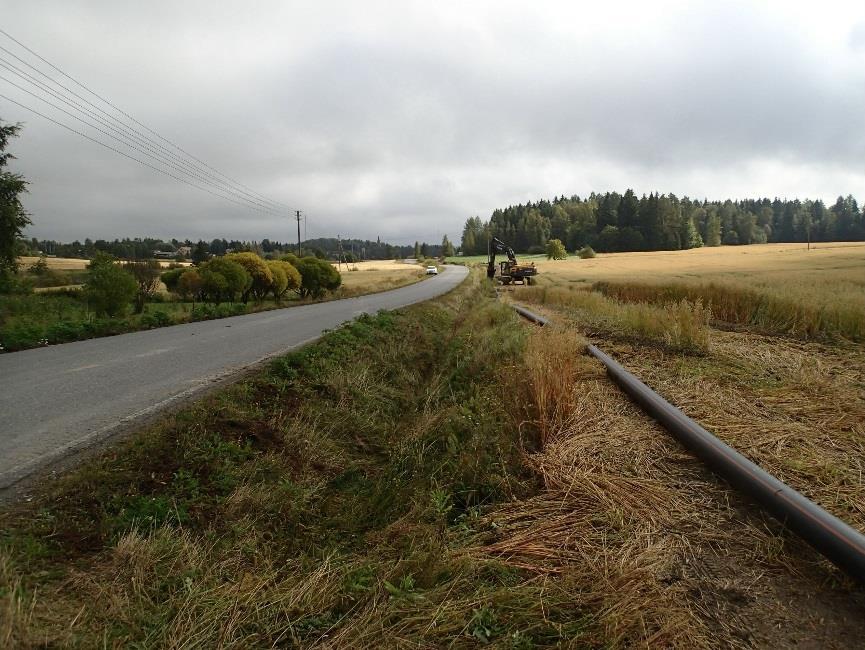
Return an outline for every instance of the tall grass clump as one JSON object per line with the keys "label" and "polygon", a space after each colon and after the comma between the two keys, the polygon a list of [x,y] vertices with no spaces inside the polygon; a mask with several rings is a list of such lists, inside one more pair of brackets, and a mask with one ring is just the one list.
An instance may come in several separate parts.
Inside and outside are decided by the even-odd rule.
{"label": "tall grass clump", "polygon": [[606,296],[600,292],[542,286],[518,288],[515,294],[516,299],[568,309],[585,327],[616,336],[653,342],[677,351],[703,353],[709,350],[710,340],[708,324],[710,313],[699,300],[693,302],[685,299],[667,304],[655,305],[644,303],[626,303]]}
{"label": "tall grass clump", "polygon": [[819,301],[798,295],[794,288],[785,291],[783,284],[773,291],[756,289],[734,283],[711,282],[702,284],[678,283],[654,284],[631,282],[597,282],[592,288],[606,296],[628,303],[650,303],[656,305],[668,305],[683,301],[700,301],[708,307],[714,320],[753,327],[763,331],[805,338],[840,337],[855,341],[865,341],[865,310],[839,297],[825,296]]}

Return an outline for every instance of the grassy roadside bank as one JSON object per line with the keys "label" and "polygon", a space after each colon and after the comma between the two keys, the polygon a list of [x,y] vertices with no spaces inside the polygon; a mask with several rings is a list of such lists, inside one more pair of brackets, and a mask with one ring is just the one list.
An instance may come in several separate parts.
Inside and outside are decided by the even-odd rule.
{"label": "grassy roadside bank", "polygon": [[496,533],[482,515],[497,504],[529,496],[540,487],[536,475],[525,466],[522,455],[536,446],[535,433],[513,406],[526,391],[519,379],[526,333],[508,309],[492,302],[487,288],[475,281],[442,299],[400,312],[362,318],[325,336],[322,341],[274,362],[265,373],[221,392],[45,487],[45,492],[0,514],[0,645],[105,647],[396,646],[407,644],[472,646],[492,641],[514,648],[578,638],[586,632],[586,616],[536,577],[497,560],[469,553],[482,536]]}

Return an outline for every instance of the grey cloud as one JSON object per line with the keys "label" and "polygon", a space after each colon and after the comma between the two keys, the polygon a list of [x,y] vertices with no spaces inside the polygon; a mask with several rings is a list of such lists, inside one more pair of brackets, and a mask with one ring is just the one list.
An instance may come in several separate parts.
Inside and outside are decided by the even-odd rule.
{"label": "grey cloud", "polygon": [[[855,65],[864,22],[850,31],[850,55],[820,48],[821,37],[802,34],[803,25],[740,3],[694,3],[690,11],[609,21],[604,14],[588,27],[562,11],[570,5],[540,5],[530,16],[518,7],[499,3],[468,8],[457,5],[334,5],[297,8],[275,3],[229,16],[206,5],[156,5],[151,16],[118,3],[94,3],[85,13],[59,2],[23,9],[7,28],[68,68],[188,150],[257,190],[310,213],[310,235],[337,234],[410,240],[458,234],[465,218],[509,203],[556,194],[642,187],[661,177],[668,185],[646,188],[713,196],[730,190],[729,179],[739,179],[740,193],[785,194],[795,190],[776,174],[755,178],[754,161],[773,160],[793,171],[814,170],[814,187],[828,196],[860,189],[838,186],[841,178],[865,183],[860,164],[865,137],[861,108],[865,100],[865,67]],[[35,117],[1,106],[0,118],[28,120],[23,137],[13,144],[34,187],[28,201],[39,235],[62,237],[145,235],[274,238],[291,231],[284,222],[234,208],[63,134]]]}

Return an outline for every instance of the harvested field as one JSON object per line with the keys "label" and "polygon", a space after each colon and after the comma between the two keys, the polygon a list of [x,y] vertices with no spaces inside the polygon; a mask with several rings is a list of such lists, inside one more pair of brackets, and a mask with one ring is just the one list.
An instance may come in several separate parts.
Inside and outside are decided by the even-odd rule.
{"label": "harvested field", "polygon": [[[46,257],[46,261],[49,269],[54,270],[81,270],[86,269],[90,261],[89,259],[70,258]],[[18,257],[18,262],[21,268],[25,269],[30,267],[40,259],[39,257]],[[162,268],[167,268],[172,265],[191,266],[190,262],[178,262],[171,260],[160,260],[159,263]]]}
{"label": "harvested field", "polygon": [[[577,370],[553,357],[547,361],[575,389],[570,398],[559,390],[545,449],[532,458],[551,492],[535,504],[517,505],[499,525],[514,536],[487,549],[510,561],[542,571],[550,559],[566,573],[586,571],[585,597],[603,602],[611,617],[607,633],[629,645],[636,643],[693,647],[851,647],[865,637],[865,594],[833,566],[709,472],[668,434],[640,413],[606,377],[599,363],[578,353]],[[524,301],[558,325],[535,333],[529,347],[540,357],[580,346],[567,341],[587,336],[650,386],[730,445],[852,526],[865,531],[865,346],[832,330],[799,331],[767,326],[767,321],[742,322],[732,331],[716,318],[703,323],[706,346],[671,346],[676,330],[661,311],[636,319],[633,310],[712,309],[713,303],[694,295],[671,294],[665,278],[677,270],[651,266],[641,273],[633,266],[626,281],[612,272],[589,279],[574,279],[573,266],[582,262],[547,263],[539,286],[503,291],[506,298]],[[754,284],[790,301],[791,312],[804,308],[810,297],[801,279],[823,283],[824,300],[845,306],[846,286],[856,283],[857,246],[840,246],[821,263],[801,257],[770,280],[756,274]],[[748,271],[707,267],[685,285],[698,288],[709,276],[719,289],[735,288],[760,265],[779,265],[782,251],[768,252]],[[645,300],[646,286],[661,287],[667,299]],[[555,373],[548,370],[534,378],[536,387]],[[633,254],[623,255],[624,265],[633,264]],[[693,252],[693,259],[705,259],[703,252]],[[591,519],[587,512],[606,514]]]}
{"label": "harvested field", "polygon": [[422,268],[414,264],[408,264],[391,260],[368,261],[349,264],[335,265],[339,268],[342,278],[342,285],[338,293],[338,297],[347,297],[391,289],[410,284],[421,280],[426,277]]}

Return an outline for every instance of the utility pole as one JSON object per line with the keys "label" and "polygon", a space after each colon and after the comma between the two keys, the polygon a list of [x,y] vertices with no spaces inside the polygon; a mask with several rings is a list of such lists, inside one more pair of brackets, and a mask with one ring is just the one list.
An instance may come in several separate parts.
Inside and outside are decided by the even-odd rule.
{"label": "utility pole", "polygon": [[338,247],[339,251],[338,256],[338,268],[341,272],[341,267],[343,260],[344,256],[343,251],[341,240],[341,236],[338,234]]}
{"label": "utility pole", "polygon": [[302,257],[301,241],[300,227],[301,219],[301,211],[296,209],[297,232],[298,243],[297,244],[297,257],[300,258]]}

